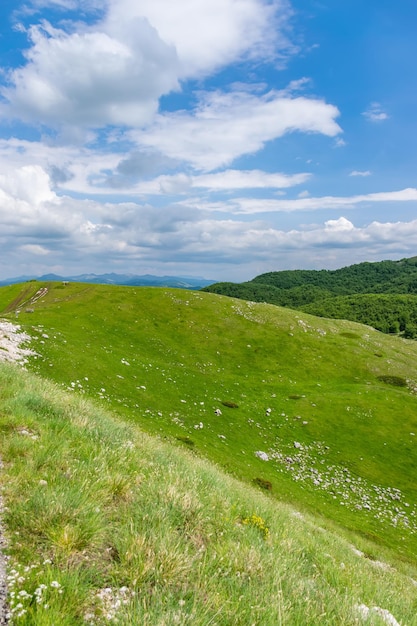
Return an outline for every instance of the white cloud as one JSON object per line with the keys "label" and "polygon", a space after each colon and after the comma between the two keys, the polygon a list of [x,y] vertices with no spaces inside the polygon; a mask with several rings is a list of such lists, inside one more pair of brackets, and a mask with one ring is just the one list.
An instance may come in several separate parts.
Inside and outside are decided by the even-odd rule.
{"label": "white cloud", "polygon": [[[65,126],[97,128],[113,125],[140,127],[150,122],[157,110],[160,97],[180,88],[180,80],[207,76],[236,61],[274,58],[292,47],[283,33],[291,11],[287,0],[160,0],[142,0],[136,3],[129,0],[108,0],[100,6],[108,11],[97,23],[67,22],[63,28],[55,28],[46,21],[28,28],[30,47],[25,51],[26,63],[8,73],[9,84],[0,92],[6,103],[1,106],[2,115],[55,128]],[[33,6],[40,8],[53,5],[70,10],[79,7],[80,11],[97,8],[97,2],[91,1],[86,5],[69,0],[37,0]]]}
{"label": "white cloud", "polygon": [[[331,209],[336,210],[346,208],[352,208],[357,205],[363,203],[394,202],[402,202],[417,201],[417,189],[413,188],[408,188],[403,190],[391,192],[383,192],[344,197],[331,196],[319,197],[300,197],[286,200],[282,199],[235,198],[227,202],[213,203],[209,205],[212,210],[224,211],[236,214],[249,214],[275,212],[310,211]],[[199,208],[204,209],[204,202],[199,204]]]}
{"label": "white cloud", "polygon": [[291,13],[289,2],[285,0],[199,0],[142,0],[136,3],[129,0],[111,0],[109,13],[106,23],[107,28],[115,32],[129,20],[144,16],[156,30],[160,38],[167,43],[175,46],[181,65],[180,78],[199,77],[210,74],[227,65],[245,58],[259,59],[272,58],[292,47],[283,32],[288,18]]}
{"label": "white cloud", "polygon": [[[417,221],[389,223],[375,222],[359,227],[343,216],[318,224],[309,224],[288,230],[279,228],[271,222],[254,219],[217,218],[215,213],[200,210],[197,205],[189,206],[174,205],[161,208],[132,202],[104,203],[55,195],[51,188],[51,181],[39,166],[28,166],[15,171],[11,170],[0,179],[0,244],[3,252],[0,270],[4,276],[10,276],[10,268],[20,267],[18,273],[37,270],[39,274],[49,271],[69,272],[110,270],[127,271],[133,263],[165,273],[170,266],[175,274],[182,268],[189,273],[197,270],[207,276],[221,279],[224,271],[235,273],[236,279],[250,278],[246,273],[279,269],[284,262],[286,267],[312,267],[315,259],[335,259],[351,261],[348,251],[355,248],[355,259],[386,258],[387,253],[405,256],[413,254],[417,243]],[[36,202],[27,200],[26,184],[34,188]],[[371,194],[375,201],[390,198],[392,194]],[[394,197],[408,197],[402,192],[397,192]]]}
{"label": "white cloud", "polygon": [[53,28],[47,23],[32,27],[30,31],[32,46],[26,53],[27,64],[12,71],[9,76],[10,86],[2,89],[2,94],[9,104],[7,114],[34,123],[38,122],[54,127],[79,125],[96,128],[110,124],[129,125],[140,125],[150,122],[157,109],[159,97],[178,87],[177,75],[178,63],[174,49],[159,38],[157,33],[144,18],[131,21],[119,39],[103,31],[88,29],[69,34],[61,30]]}
{"label": "white cloud", "polygon": [[349,176],[356,177],[367,177],[371,175],[373,173],[369,170],[363,171],[354,170],[349,173]]}
{"label": "white cloud", "polygon": [[223,93],[219,92],[201,94],[201,100],[197,109],[192,112],[179,112],[157,115],[155,122],[147,131],[139,133],[132,132],[131,137],[141,144],[156,149],[169,157],[190,163],[197,169],[209,171],[229,164],[240,155],[257,153],[267,142],[291,132],[320,133],[332,137],[340,133],[341,129],[335,120],[340,113],[335,106],[327,104],[322,100],[302,97],[292,98],[282,97],[279,92],[272,91],[261,96],[240,92]]}
{"label": "white cloud", "polygon": [[[245,189],[276,189],[287,188],[304,183],[312,176],[308,173],[302,173],[291,175],[280,173],[270,173],[258,170],[227,170],[213,174],[192,176],[182,173],[171,175],[162,175],[147,181],[139,182],[135,185],[124,190],[117,190],[121,193],[131,194],[134,190],[137,194],[152,195],[167,194],[171,195],[187,193],[193,190],[203,189],[212,192],[230,192]],[[106,193],[112,193],[113,189],[105,189]]]}
{"label": "white cloud", "polygon": [[336,220],[329,220],[325,222],[325,231],[328,232],[334,232],[332,233],[339,232],[337,233],[344,232],[351,232],[355,230],[354,225],[349,220],[344,217],[341,217]]}
{"label": "white cloud", "polygon": [[[31,0],[31,5],[36,8],[57,7],[68,10],[73,10],[79,7],[79,0]],[[86,0],[85,4],[89,4],[88,0]]]}
{"label": "white cloud", "polygon": [[380,122],[389,119],[389,115],[383,110],[381,105],[377,101],[370,104],[367,110],[361,114],[369,121],[374,122]]}
{"label": "white cloud", "polygon": [[[102,172],[115,170],[122,159],[122,155],[108,151],[102,151],[76,146],[69,146],[16,139],[0,140],[0,172],[11,172],[21,169],[25,163],[35,164],[46,173],[48,173],[52,187],[57,190],[83,194],[110,193],[114,194],[114,188],[102,189],[97,186],[105,177]],[[30,186],[27,186],[29,197],[31,197]]]}
{"label": "white cloud", "polygon": [[[0,171],[19,170],[26,162],[35,163],[48,173],[55,188],[65,192],[92,194],[113,195],[117,192],[119,196],[135,194],[146,195],[175,194],[201,189],[216,192],[249,189],[285,189],[307,182],[312,176],[307,172],[288,174],[278,172],[265,172],[261,170],[238,170],[232,169],[209,174],[193,175],[182,172],[152,176],[159,166],[164,169],[172,163],[157,153],[149,152],[133,152],[129,155],[117,153],[95,151],[91,149],[44,144],[39,142],[31,142],[15,139],[0,141]],[[30,194],[31,185],[24,186]]]}
{"label": "white cloud", "polygon": [[50,254],[50,251],[48,250],[43,246],[35,244],[25,244],[27,245],[22,245],[20,248],[21,252],[25,254],[39,256],[46,256]]}
{"label": "white cloud", "polygon": [[292,175],[288,175],[281,173],[269,173],[258,170],[225,170],[225,171],[213,174],[203,175],[193,177],[191,185],[195,188],[206,188],[215,191],[225,190],[250,189],[286,188],[301,184],[307,181],[312,175],[308,173],[301,173]]}
{"label": "white cloud", "polygon": [[41,167],[36,165],[27,165],[15,170],[7,172],[7,174],[0,174],[0,190],[3,194],[3,198],[12,198],[17,201],[26,203],[29,205],[39,206],[42,202],[54,201],[56,197],[55,193],[51,190],[49,177]]}

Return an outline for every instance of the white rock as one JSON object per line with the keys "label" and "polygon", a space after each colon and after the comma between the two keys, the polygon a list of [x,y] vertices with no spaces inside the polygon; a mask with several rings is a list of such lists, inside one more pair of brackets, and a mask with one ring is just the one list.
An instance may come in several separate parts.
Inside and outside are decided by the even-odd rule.
{"label": "white rock", "polygon": [[371,613],[378,615],[388,626],[401,626],[395,618],[388,610],[377,607],[369,607],[364,604],[360,604],[355,607],[363,618],[366,620],[369,618]]}

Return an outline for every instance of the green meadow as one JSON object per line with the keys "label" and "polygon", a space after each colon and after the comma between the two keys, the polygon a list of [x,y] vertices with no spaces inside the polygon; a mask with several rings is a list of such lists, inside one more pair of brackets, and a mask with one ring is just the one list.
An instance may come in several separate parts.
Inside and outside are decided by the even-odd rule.
{"label": "green meadow", "polygon": [[[55,566],[66,572],[64,587],[75,589],[80,583],[84,597],[66,608],[68,621],[22,615],[20,623],[81,624],[89,610],[100,620],[100,599],[91,600],[92,589],[114,588],[112,580],[134,594],[121,604],[138,616],[135,624],[360,624],[356,604],[389,608],[401,624],[417,624],[414,583],[417,561],[417,409],[417,344],[352,322],[319,318],[298,311],[206,293],[171,289],[29,282],[0,289],[0,317],[17,324],[32,337],[29,346],[36,352],[25,366],[36,378],[7,365],[3,373],[1,411],[4,489],[19,502],[6,516],[7,527],[21,528],[25,539],[10,542],[17,561],[28,564],[31,549],[42,559],[51,559],[48,576],[56,576]],[[251,582],[234,579],[253,548],[256,563]],[[160,541],[173,534],[173,545],[166,548],[171,573],[156,575],[169,565],[159,563]],[[230,592],[230,602],[207,582],[216,570]],[[92,562],[106,549],[110,555],[98,572],[88,570],[82,550]],[[385,623],[375,610],[364,623]],[[129,541],[138,541],[140,557],[126,556],[134,553]],[[139,589],[146,588],[147,600],[139,601]],[[77,516],[71,516],[70,509],[84,511]],[[116,519],[127,526],[117,531]],[[196,555],[203,544],[204,556]],[[22,429],[35,437],[21,435]]]}

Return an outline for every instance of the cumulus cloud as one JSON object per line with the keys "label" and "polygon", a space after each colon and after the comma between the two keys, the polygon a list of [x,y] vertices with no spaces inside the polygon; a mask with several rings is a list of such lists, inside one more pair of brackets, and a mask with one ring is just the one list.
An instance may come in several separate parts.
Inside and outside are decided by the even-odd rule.
{"label": "cumulus cloud", "polygon": [[30,205],[37,206],[43,202],[54,201],[56,197],[55,193],[51,190],[49,177],[41,167],[36,165],[28,165],[16,170],[10,171],[6,174],[0,174],[0,191],[2,192],[3,202],[7,198]]}
{"label": "cumulus cloud", "polygon": [[372,102],[369,106],[362,114],[368,121],[373,122],[379,122],[387,120],[389,116],[383,109],[379,102]]}
{"label": "cumulus cloud", "polygon": [[[13,178],[13,171],[18,171],[27,163],[32,164],[36,163],[49,177],[52,189],[74,193],[89,195],[102,190],[98,186],[106,182],[110,172],[117,172],[117,166],[124,159],[123,155],[109,151],[77,146],[70,146],[39,141],[31,141],[14,138],[8,140],[0,139],[0,172],[11,172],[10,176]],[[114,193],[109,184],[108,193]]]}
{"label": "cumulus cloud", "polygon": [[161,40],[157,32],[146,19],[140,17],[131,21],[120,39],[106,32],[89,28],[73,33],[54,28],[46,22],[30,28],[29,34],[32,45],[26,53],[27,63],[9,73],[9,86],[2,89],[2,94],[9,106],[7,112],[11,116],[53,127],[82,125],[95,128],[112,124],[137,126],[150,122],[157,109],[159,97],[178,87],[178,62],[174,48]]}
{"label": "cumulus cloud", "polygon": [[140,4],[127,0],[110,0],[110,8],[106,23],[107,28],[115,31],[128,20],[145,17],[156,30],[163,41],[174,46],[180,61],[180,78],[194,78],[208,75],[233,62],[245,59],[272,59],[289,51],[292,47],[285,33],[285,27],[291,14],[290,4],[285,0],[180,0],[174,2],[170,0],[141,0]]}
{"label": "cumulus cloud", "polygon": [[[417,222],[383,222],[357,226],[344,214],[354,207],[417,201],[417,189],[355,195],[355,177],[367,177],[370,171],[351,170],[351,196],[310,195],[305,185],[317,190],[322,182],[325,159],[313,151],[310,137],[301,141],[299,135],[321,134],[313,149],[346,145],[338,122],[339,109],[318,96],[305,95],[315,84],[307,77],[297,76],[281,89],[271,89],[264,81],[269,73],[256,71],[265,61],[277,68],[295,49],[291,42],[291,8],[287,0],[25,0],[14,19],[21,18],[20,37],[26,32],[28,43],[21,65],[7,72],[3,67],[0,87],[0,116],[14,118],[10,139],[0,139],[0,273],[10,277],[10,267],[30,268],[30,271],[125,271],[135,266],[152,273],[183,268],[222,279],[222,271],[254,273],[284,267],[322,265],[356,248],[355,261],[364,255],[367,261],[391,250],[415,253]],[[373,102],[362,115],[371,122],[381,122],[389,118],[379,103]],[[277,214],[314,210],[319,223],[295,226],[295,216]],[[252,156],[281,137],[251,170]],[[311,164],[312,173],[294,170],[295,158]],[[58,22],[39,21],[40,11]],[[287,155],[289,173],[280,170]],[[290,141],[297,149],[284,153]]]}
{"label": "cumulus cloud", "polygon": [[195,111],[158,114],[153,125],[143,133],[131,133],[131,138],[146,146],[151,147],[172,158],[190,163],[196,169],[208,171],[227,165],[240,156],[257,152],[268,142],[290,132],[320,133],[332,137],[340,133],[341,129],[335,120],[339,114],[338,108],[319,99],[300,97],[292,98],[284,97],[278,92],[272,91],[260,96],[240,91],[226,93],[218,92],[201,94],[199,105]]}
{"label": "cumulus cloud", "polygon": [[[162,208],[135,202],[106,203],[55,195],[51,188],[51,180],[40,166],[31,166],[12,171],[0,178],[0,245],[8,268],[15,266],[38,268],[38,272],[55,271],[77,272],[89,267],[91,271],[102,271],[102,267],[123,270],[136,264],[156,270],[168,266],[193,268],[216,278],[219,272],[235,266],[237,272],[277,269],[286,254],[286,267],[291,265],[311,267],[313,257],[334,254],[339,250],[355,249],[355,259],[362,254],[368,258],[385,254],[390,249],[412,254],[417,244],[417,220],[409,222],[373,222],[359,227],[342,215],[321,224],[309,224],[286,230],[266,220],[221,217],[197,206],[170,205]],[[23,189],[28,183],[34,188],[36,201],[31,198],[23,199]]]}
{"label": "cumulus cloud", "polygon": [[[9,72],[7,86],[0,91],[7,105],[2,107],[2,114],[51,127],[78,126],[97,128],[109,125],[140,127],[150,122],[157,110],[160,97],[180,88],[180,80],[205,77],[236,61],[273,58],[292,47],[283,33],[291,11],[287,0],[161,0],[143,0],[139,3],[128,0],[108,0],[103,5],[106,13],[94,22],[67,22],[64,28],[56,28],[46,21],[31,26],[28,30],[30,46],[25,52],[26,64]],[[97,4],[91,1],[85,6],[72,0],[38,0],[33,4],[38,8],[54,5],[64,9],[95,9]]]}
{"label": "cumulus cloud", "polygon": [[[10,241],[28,244],[42,246],[43,241],[56,241],[68,236],[76,220],[76,216],[68,212],[63,211],[61,200],[51,189],[50,178],[42,168],[36,165],[32,165],[13,170],[9,170],[6,175],[0,175],[0,231],[3,237],[10,237]],[[2,249],[6,250],[4,244]]]}

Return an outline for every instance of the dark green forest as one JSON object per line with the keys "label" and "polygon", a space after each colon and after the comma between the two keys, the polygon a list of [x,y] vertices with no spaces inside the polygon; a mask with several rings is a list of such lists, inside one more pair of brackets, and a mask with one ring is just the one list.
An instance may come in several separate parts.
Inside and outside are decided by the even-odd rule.
{"label": "dark green forest", "polygon": [[304,311],[317,316],[355,321],[366,324],[386,333],[396,333],[408,338],[417,338],[417,257],[396,261],[366,262],[349,266],[336,270],[290,270],[271,272],[260,275],[249,281],[241,283],[221,282],[205,287],[205,291],[257,302],[265,302]]}

